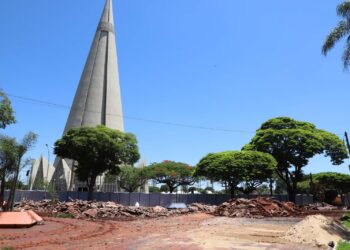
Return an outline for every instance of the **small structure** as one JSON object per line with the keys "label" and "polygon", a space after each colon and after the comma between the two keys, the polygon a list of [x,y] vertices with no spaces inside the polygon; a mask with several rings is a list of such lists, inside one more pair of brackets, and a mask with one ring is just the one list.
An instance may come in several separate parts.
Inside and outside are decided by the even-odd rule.
{"label": "small structure", "polygon": [[34,212],[30,210],[22,212],[0,212],[0,228],[21,228],[30,227],[36,224],[41,224],[43,223],[43,219]]}
{"label": "small structure", "polygon": [[41,156],[39,159],[34,161],[32,167],[30,174],[29,181],[29,186],[30,190],[37,189],[42,189],[46,184],[50,183],[52,178],[55,171],[55,169],[52,164],[51,166],[48,161],[45,157]]}

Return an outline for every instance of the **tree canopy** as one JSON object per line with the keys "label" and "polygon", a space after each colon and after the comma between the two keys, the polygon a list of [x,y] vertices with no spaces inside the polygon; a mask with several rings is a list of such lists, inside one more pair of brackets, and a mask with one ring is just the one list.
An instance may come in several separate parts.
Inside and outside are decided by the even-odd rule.
{"label": "tree canopy", "polygon": [[274,156],[278,163],[276,172],[286,184],[290,200],[294,202],[297,189],[297,182],[300,181],[303,175],[302,168],[306,166],[311,158],[318,154],[323,154],[330,157],[331,162],[335,165],[343,163],[344,159],[348,157],[346,149],[344,144],[336,135],[317,128],[312,124],[307,122],[297,121],[287,117],[277,117],[267,121],[257,130],[256,134],[249,144],[242,148],[246,150],[255,150],[268,153]]}
{"label": "tree canopy", "polygon": [[121,170],[119,176],[119,181],[120,187],[128,192],[134,192],[139,188],[143,186],[144,186],[147,181],[147,177],[146,173],[145,168],[138,168],[128,165],[127,165],[120,167]]}
{"label": "tree canopy", "polygon": [[[277,164],[276,160],[269,154],[255,151],[224,151],[226,152],[215,153],[211,153],[201,159],[196,168],[195,176],[203,176],[211,180],[225,182],[230,188],[232,198],[235,194],[235,190],[240,190],[245,193],[250,193],[269,178],[272,174]],[[240,183],[241,187],[237,187]]]}
{"label": "tree canopy", "polygon": [[0,128],[4,129],[8,125],[12,124],[16,122],[16,120],[14,116],[14,111],[12,108],[11,103],[7,96],[6,97],[5,93],[0,90]]}
{"label": "tree canopy", "polygon": [[339,173],[333,172],[321,172],[323,173],[312,174],[310,177],[309,175],[304,177],[303,179],[298,185],[299,190],[304,191],[302,192],[307,192],[311,191],[312,194],[316,194],[321,192],[321,193],[327,190],[334,189],[340,192],[341,193],[349,193],[350,191],[350,175],[348,174]]}
{"label": "tree canopy", "polygon": [[341,19],[335,28],[330,32],[325,41],[322,48],[322,53],[325,55],[333,48],[338,41],[345,37],[346,37],[345,44],[345,48],[343,52],[342,60],[343,62],[344,68],[349,69],[350,59],[350,6],[350,2],[348,1],[343,1],[345,2],[339,4],[337,7],[337,14]]}
{"label": "tree canopy", "polygon": [[196,180],[193,176],[194,168],[185,163],[170,161],[164,161],[160,163],[154,163],[147,167],[147,173],[149,178],[157,181],[157,183],[161,183],[167,185],[171,194],[177,187],[184,185],[192,185]]}
{"label": "tree canopy", "polygon": [[75,171],[80,181],[86,181],[89,191],[88,198],[91,200],[97,176],[109,170],[113,174],[118,174],[120,171],[120,166],[123,165],[134,164],[140,157],[138,150],[136,137],[132,134],[123,132],[102,126],[92,127],[88,127],[74,128],[68,131],[60,140],[56,141],[54,151],[59,157],[72,159],[78,163],[75,169]]}

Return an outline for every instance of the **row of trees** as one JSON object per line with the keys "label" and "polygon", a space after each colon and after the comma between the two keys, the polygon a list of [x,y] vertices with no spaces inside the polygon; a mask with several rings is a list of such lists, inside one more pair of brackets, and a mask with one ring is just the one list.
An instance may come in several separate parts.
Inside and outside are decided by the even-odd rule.
{"label": "row of trees", "polygon": [[[55,144],[55,152],[59,157],[72,159],[76,162],[74,171],[79,179],[86,182],[89,192],[88,198],[91,199],[97,177],[105,172],[109,176],[119,176],[121,187],[127,191],[132,192],[144,184],[147,180],[152,179],[158,183],[166,185],[171,193],[179,186],[189,186],[203,178],[223,183],[228,187],[232,196],[238,191],[245,193],[250,193],[254,191],[264,183],[270,183],[270,190],[274,180],[278,179],[286,187],[290,200],[294,201],[298,189],[298,185],[303,179],[303,169],[308,163],[311,158],[318,154],[328,156],[334,165],[340,165],[348,156],[346,149],[342,141],[335,135],[320,129],[308,122],[297,121],[287,117],[277,117],[269,120],[262,124],[250,142],[239,151],[228,151],[216,153],[211,153],[201,159],[195,168],[180,162],[166,161],[155,163],[141,169],[132,167],[140,158],[135,135],[129,133],[125,133],[102,126],[75,128],[70,130],[59,140]],[[25,153],[34,145],[38,136],[30,131],[20,143],[13,138],[0,136],[0,203],[3,207],[5,183],[11,182],[12,191],[8,200],[6,209],[11,206],[20,169],[28,162],[23,159]],[[1,126],[4,128],[15,121],[10,103],[7,97],[1,92]]]}
{"label": "row of trees", "polygon": [[255,190],[264,183],[269,182],[271,187],[273,179],[279,178],[286,187],[290,200],[294,201],[298,188],[298,184],[303,178],[303,169],[308,163],[311,158],[318,154],[323,154],[329,157],[334,166],[341,164],[348,156],[346,149],[342,141],[335,135],[320,129],[308,122],[297,121],[287,117],[277,117],[269,120],[261,125],[252,140],[239,151],[228,151],[209,154],[201,159],[195,168],[184,163],[169,161],[164,161],[160,163],[154,163],[143,169],[135,169],[132,165],[140,158],[135,135],[124,133],[101,126],[94,128],[76,128],[69,131],[55,144],[55,152],[58,156],[75,160],[78,164],[75,170],[80,180],[86,181],[91,199],[97,175],[107,172],[111,175],[120,175],[121,187],[128,191],[132,192],[141,186],[149,179],[153,179],[158,183],[167,185],[171,193],[179,186],[189,186],[201,178],[224,183],[229,187],[232,197],[239,191],[247,194]]}

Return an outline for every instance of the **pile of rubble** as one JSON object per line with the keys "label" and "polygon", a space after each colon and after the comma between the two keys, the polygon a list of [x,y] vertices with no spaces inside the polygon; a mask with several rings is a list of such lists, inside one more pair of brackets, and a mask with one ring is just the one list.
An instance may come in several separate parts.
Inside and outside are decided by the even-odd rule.
{"label": "pile of rubble", "polygon": [[[50,200],[44,200],[35,202],[26,200],[22,201],[16,208],[18,210],[32,210],[43,216],[65,217],[80,218],[84,219],[105,218],[111,219],[116,218],[148,218],[165,217],[174,215],[178,215],[197,212],[203,212],[221,216],[234,217],[249,217],[253,218],[272,217],[280,217],[299,216],[304,214],[308,210],[312,210],[314,206],[320,210],[321,205],[310,205],[299,208],[293,202],[280,202],[267,197],[259,197],[254,199],[232,199],[219,206],[213,206],[196,203],[188,205],[187,208],[169,209],[160,206],[150,207],[125,206],[112,202],[103,202],[91,201],[73,200],[66,202],[57,202],[55,203]],[[324,207],[328,209],[330,205]]]}
{"label": "pile of rubble", "polygon": [[272,217],[279,217],[298,216],[302,214],[302,212],[294,203],[290,202],[281,202],[274,200],[270,198],[263,197],[259,197],[254,199],[242,199],[244,198],[236,199],[232,199],[227,202],[224,202],[222,205],[218,206],[215,212],[216,215],[231,217],[249,217],[253,218]]}
{"label": "pile of rubble", "polygon": [[50,200],[44,200],[36,202],[25,200],[15,207],[18,210],[32,210],[44,216],[57,216],[77,218],[87,219],[100,218],[133,218],[137,217],[144,218],[152,218],[166,216],[177,215],[196,212],[202,212],[211,213],[215,211],[215,206],[210,206],[202,204],[196,203],[190,205],[186,208],[180,209],[168,209],[160,206],[150,207],[145,207],[125,206],[112,202],[102,202],[90,201],[74,200],[67,202],[59,202],[55,203]]}
{"label": "pile of rubble", "polygon": [[318,203],[313,203],[306,205],[302,205],[301,208],[305,210],[312,211],[325,211],[338,210],[339,208],[337,207],[324,202],[316,202]]}

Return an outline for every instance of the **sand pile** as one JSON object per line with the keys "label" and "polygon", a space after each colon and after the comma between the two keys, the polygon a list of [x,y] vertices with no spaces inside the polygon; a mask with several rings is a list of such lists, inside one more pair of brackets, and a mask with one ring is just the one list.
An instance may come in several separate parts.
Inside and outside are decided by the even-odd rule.
{"label": "sand pile", "polygon": [[342,239],[346,240],[350,239],[350,232],[345,229],[342,224],[330,218],[326,217],[322,215],[312,215],[306,217],[306,218],[293,226],[288,230],[283,238],[292,242],[314,245],[315,246],[327,246],[329,241],[333,241],[335,243]]}

